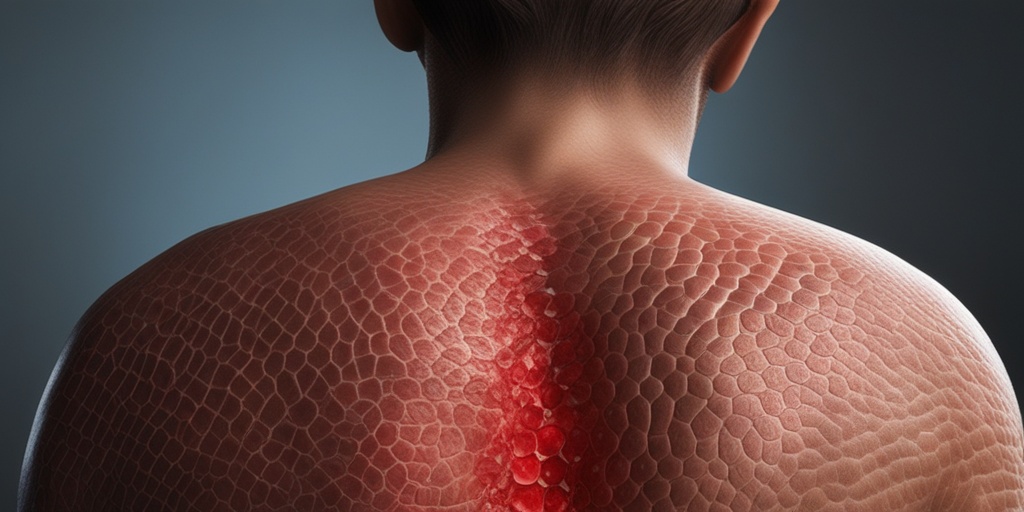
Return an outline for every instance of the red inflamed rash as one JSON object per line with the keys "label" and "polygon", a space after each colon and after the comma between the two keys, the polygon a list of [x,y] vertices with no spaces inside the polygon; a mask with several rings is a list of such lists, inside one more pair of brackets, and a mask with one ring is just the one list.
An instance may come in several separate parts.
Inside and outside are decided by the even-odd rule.
{"label": "red inflamed rash", "polygon": [[502,265],[497,282],[489,291],[489,306],[502,311],[492,326],[500,348],[493,363],[494,378],[489,394],[502,411],[490,445],[477,461],[474,474],[485,487],[487,509],[523,512],[563,512],[583,509],[591,502],[582,482],[588,478],[588,461],[593,459],[593,427],[597,422],[598,410],[591,398],[591,382],[598,367],[585,365],[593,355],[593,344],[586,339],[574,296],[550,287],[549,266],[556,264],[559,245],[543,223],[535,219],[513,217],[509,240],[498,245],[492,257]]}

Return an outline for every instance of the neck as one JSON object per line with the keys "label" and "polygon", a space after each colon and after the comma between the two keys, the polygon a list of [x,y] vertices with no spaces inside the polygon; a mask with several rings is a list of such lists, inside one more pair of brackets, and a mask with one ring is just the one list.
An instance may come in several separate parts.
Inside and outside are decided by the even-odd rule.
{"label": "neck", "polygon": [[526,184],[573,178],[589,180],[606,175],[685,177],[702,104],[702,92],[699,86],[681,88],[674,97],[656,97],[629,80],[597,88],[559,82],[551,77],[523,77],[482,89],[487,92],[472,94],[450,94],[446,97],[431,90],[431,140],[427,160],[453,158],[482,162]]}

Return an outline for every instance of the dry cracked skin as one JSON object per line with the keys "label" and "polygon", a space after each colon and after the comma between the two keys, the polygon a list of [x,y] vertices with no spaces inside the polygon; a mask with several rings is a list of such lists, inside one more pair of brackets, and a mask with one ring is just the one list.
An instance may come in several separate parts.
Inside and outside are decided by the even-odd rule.
{"label": "dry cracked skin", "polygon": [[896,257],[849,235],[685,181],[667,185],[640,180],[547,192],[415,177],[373,181],[211,229],[186,240],[115,285],[83,318],[52,385],[26,494],[36,510],[176,510],[521,511],[1013,510],[1024,506],[1024,448],[1019,412],[1003,366],[981,328],[949,293]]}

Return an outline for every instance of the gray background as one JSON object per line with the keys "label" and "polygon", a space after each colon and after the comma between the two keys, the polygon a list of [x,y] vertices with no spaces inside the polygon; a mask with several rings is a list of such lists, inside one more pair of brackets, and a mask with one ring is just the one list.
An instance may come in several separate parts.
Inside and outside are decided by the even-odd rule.
{"label": "gray background", "polygon": [[[142,263],[197,230],[348,184],[411,167],[421,160],[426,145],[427,111],[424,80],[415,57],[393,51],[378,32],[370,0],[156,0],[150,1],[0,2],[0,348],[0,510],[14,503],[17,478],[34,411],[51,369],[77,318],[101,292]],[[973,311],[994,341],[1021,389],[1019,319],[1024,278],[1021,263],[1024,102],[1020,98],[1024,61],[1024,3],[1013,1],[859,0],[855,2],[784,0],[735,91],[711,99],[690,169],[699,181],[841,228],[884,247],[924,270],[950,289]]]}

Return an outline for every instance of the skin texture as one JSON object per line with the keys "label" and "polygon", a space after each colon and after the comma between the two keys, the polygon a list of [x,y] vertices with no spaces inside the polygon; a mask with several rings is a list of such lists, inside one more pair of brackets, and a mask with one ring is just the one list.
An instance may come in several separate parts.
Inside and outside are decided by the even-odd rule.
{"label": "skin texture", "polygon": [[1021,423],[1007,377],[983,332],[955,300],[922,274],[873,246],[824,227],[682,180],[601,184],[585,190],[525,191],[493,175],[484,186],[414,172],[350,188],[206,231],[172,249],[114,287],[85,316],[49,395],[27,496],[35,510],[145,509],[150,510],[1014,510],[1023,505]]}
{"label": "skin texture", "polygon": [[[431,78],[432,103],[440,110],[429,161],[404,173],[347,188],[209,230],[184,241],[114,286],[84,316],[54,375],[36,425],[22,489],[23,510],[317,510],[394,511],[777,510],[1009,511],[1024,508],[1024,441],[1019,410],[1004,368],[981,328],[947,291],[896,257],[851,236],[702,186],[686,178],[686,162],[700,109],[701,87],[745,61],[769,2],[753,2],[757,23],[742,20],[704,66],[705,80],[691,80],[672,98],[651,99],[636,83],[601,92],[561,87],[557,76],[523,72],[500,86],[463,97],[465,107],[444,110],[458,80]],[[400,3],[382,1],[402,13],[409,49],[422,50],[428,73],[443,69]]]}

